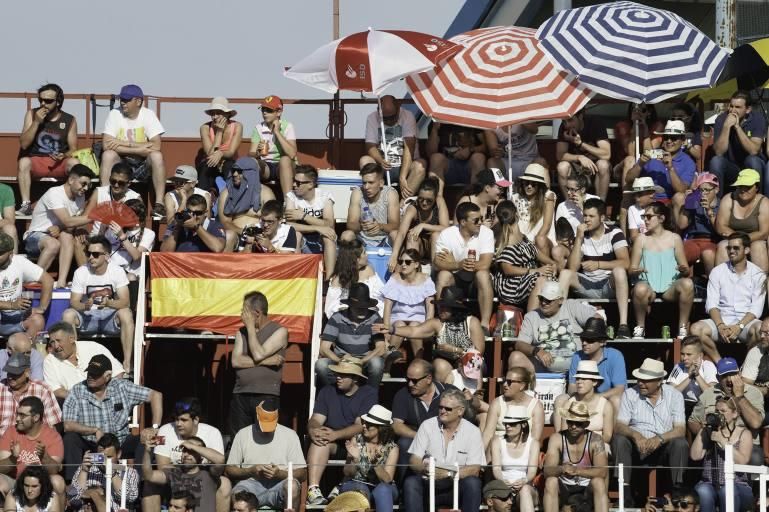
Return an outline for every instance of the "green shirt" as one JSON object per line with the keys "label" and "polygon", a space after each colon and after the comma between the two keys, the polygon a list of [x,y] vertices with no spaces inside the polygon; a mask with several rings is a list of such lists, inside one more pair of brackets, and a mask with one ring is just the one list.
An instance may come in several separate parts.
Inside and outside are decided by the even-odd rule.
{"label": "green shirt", "polygon": [[15,207],[15,199],[13,191],[10,186],[0,183],[0,218],[2,215],[2,210],[7,207]]}

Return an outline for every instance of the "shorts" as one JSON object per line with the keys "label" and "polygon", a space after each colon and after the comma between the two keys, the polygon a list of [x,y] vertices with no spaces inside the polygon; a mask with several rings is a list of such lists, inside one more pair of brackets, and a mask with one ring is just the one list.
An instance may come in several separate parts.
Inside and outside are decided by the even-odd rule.
{"label": "shorts", "polygon": [[[287,498],[284,484],[287,480],[258,480],[253,478],[249,478],[238,483],[232,488],[232,496],[238,492],[243,491],[249,492],[255,495],[260,507],[267,507],[281,510],[287,506],[286,502]],[[297,480],[293,479],[300,488],[302,484]]]}
{"label": "shorts", "polygon": [[67,175],[66,164],[68,158],[64,158],[61,160],[56,160],[49,156],[30,156],[29,158],[31,162],[31,177],[36,180],[44,178],[64,179]]}
{"label": "shorts", "polygon": [[684,240],[684,250],[687,262],[690,266],[695,264],[700,258],[703,251],[710,250],[715,251],[717,247],[716,243],[707,238],[695,238],[691,239]]}
{"label": "shorts", "polygon": [[[744,343],[747,342],[751,327],[755,324],[760,324],[762,320],[754,319],[746,325],[741,331],[738,336],[738,340]],[[714,321],[710,318],[703,320],[708,326],[710,329],[710,335],[712,339],[718,341],[720,338],[717,327]]]}
{"label": "shorts", "polygon": [[322,237],[317,233],[308,233],[303,235],[303,245],[300,251],[304,254],[323,254],[323,246]]}
{"label": "shorts", "polygon": [[385,173],[384,177],[385,181],[385,184],[388,184],[387,178],[388,174],[390,179],[389,184],[396,186],[399,184],[399,179],[401,171],[401,166],[394,166],[389,169],[384,169]]}
{"label": "shorts", "polygon": [[461,160],[453,158],[448,158],[448,167],[444,177],[446,185],[469,184],[471,177],[470,173],[469,160]]}
{"label": "shorts", "polygon": [[27,234],[24,240],[25,252],[30,257],[35,258],[39,257],[41,251],[40,246],[40,242],[46,237],[50,236],[47,232],[39,231],[35,231],[27,233]]}
{"label": "shorts", "polygon": [[581,298],[596,299],[615,298],[615,291],[611,283],[610,275],[605,278],[598,281],[594,281],[587,278],[584,274],[578,273],[579,287],[573,289],[574,295]]}
{"label": "shorts", "polygon": [[0,312],[0,336],[7,337],[14,333],[26,331],[22,323],[29,315],[29,310],[5,310]]}
{"label": "shorts", "polygon": [[260,167],[269,174],[267,178],[262,180],[264,182],[279,182],[279,162],[259,160]]}
{"label": "shorts", "polygon": [[120,328],[116,314],[117,310],[112,308],[106,308],[99,309],[95,309],[84,312],[77,311],[80,323],[78,330],[79,333],[89,335],[95,334],[116,335],[120,334]]}
{"label": "shorts", "polygon": [[122,157],[122,162],[126,164],[130,167],[132,172],[131,179],[140,182],[146,182],[151,176],[151,164],[149,157],[142,159],[141,157],[127,156]]}
{"label": "shorts", "polygon": [[[591,485],[584,486],[564,484],[559,478],[559,508],[567,504],[576,505],[575,501],[592,504],[593,500],[593,494]],[[582,507],[572,507],[572,511],[575,508],[582,511]]]}

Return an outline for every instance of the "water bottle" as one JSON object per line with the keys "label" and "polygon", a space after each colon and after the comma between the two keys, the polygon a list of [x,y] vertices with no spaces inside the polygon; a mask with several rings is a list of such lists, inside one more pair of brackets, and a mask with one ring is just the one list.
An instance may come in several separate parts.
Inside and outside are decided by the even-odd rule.
{"label": "water bottle", "polygon": [[362,208],[361,221],[364,222],[372,222],[374,219],[373,214],[370,209],[367,203],[364,203],[363,207]]}
{"label": "water bottle", "polygon": [[35,336],[34,341],[34,347],[44,358],[48,353],[47,349],[48,343],[48,332],[42,331]]}
{"label": "water bottle", "polygon": [[502,332],[502,336],[503,340],[507,340],[514,337],[515,336],[513,327],[510,320],[507,320],[503,325]]}

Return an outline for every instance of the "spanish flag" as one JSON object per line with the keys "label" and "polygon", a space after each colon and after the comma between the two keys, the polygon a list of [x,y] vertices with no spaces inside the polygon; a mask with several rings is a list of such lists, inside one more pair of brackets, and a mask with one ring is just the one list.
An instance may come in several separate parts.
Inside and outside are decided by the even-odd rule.
{"label": "spanish flag", "polygon": [[254,291],[261,291],[268,300],[268,316],[288,329],[290,342],[309,343],[314,316],[321,311],[318,302],[322,255],[230,254],[193,253],[150,253],[152,326],[161,327],[178,327],[205,330],[233,336],[242,325],[241,313],[244,294]]}

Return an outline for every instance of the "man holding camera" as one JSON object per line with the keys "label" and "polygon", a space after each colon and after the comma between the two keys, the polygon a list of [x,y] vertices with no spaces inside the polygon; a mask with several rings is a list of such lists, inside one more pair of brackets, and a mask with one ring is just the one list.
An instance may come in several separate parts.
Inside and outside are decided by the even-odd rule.
{"label": "man holding camera", "polygon": [[655,200],[666,202],[672,200],[675,193],[684,193],[690,186],[696,174],[696,164],[686,151],[682,149],[686,140],[686,129],[683,121],[677,120],[667,121],[664,131],[654,133],[661,136],[663,141],[661,150],[647,150],[642,153],[637,163],[630,168],[625,176],[625,186],[630,187],[635,179],[641,176],[651,177],[655,185],[662,187],[664,191],[655,195]]}
{"label": "man holding camera", "polygon": [[187,200],[187,208],[181,212],[177,212],[172,223],[168,228],[164,239],[161,245],[161,252],[209,252],[220,253],[224,251],[225,245],[225,229],[219,222],[208,217],[208,210],[206,198],[199,194],[192,194]]}
{"label": "man holding camera", "polygon": [[295,254],[301,253],[302,237],[291,224],[284,223],[282,205],[275,199],[265,202],[261,211],[261,226],[246,226],[243,230],[243,238],[245,242],[245,252]]}
{"label": "man holding camera", "polygon": [[735,359],[730,357],[720,358],[716,365],[717,370],[718,384],[707,389],[700,395],[699,400],[688,420],[688,429],[695,435],[703,428],[707,426],[717,426],[718,416],[710,415],[716,411],[716,402],[719,397],[725,397],[733,399],[739,413],[736,424],[738,426],[749,428],[753,434],[754,445],[750,463],[760,465],[764,462],[757,431],[762,425],[765,413],[763,395],[755,386],[745,383],[740,373],[740,369]]}

